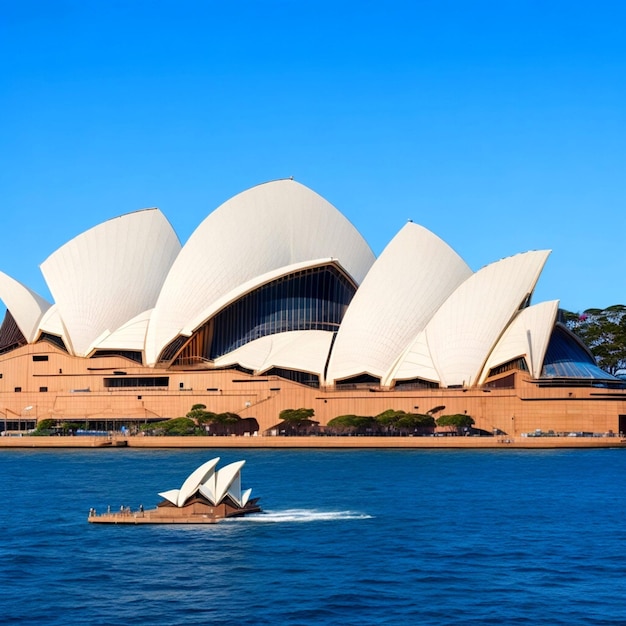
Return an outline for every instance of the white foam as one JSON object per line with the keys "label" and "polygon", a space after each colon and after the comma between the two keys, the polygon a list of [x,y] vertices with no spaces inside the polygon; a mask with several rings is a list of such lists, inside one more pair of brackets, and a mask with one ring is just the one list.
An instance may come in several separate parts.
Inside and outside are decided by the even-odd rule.
{"label": "white foam", "polygon": [[268,511],[239,518],[233,518],[232,521],[242,521],[266,523],[293,523],[348,520],[371,519],[372,515],[351,511],[322,511],[314,509],[289,509],[280,511]]}

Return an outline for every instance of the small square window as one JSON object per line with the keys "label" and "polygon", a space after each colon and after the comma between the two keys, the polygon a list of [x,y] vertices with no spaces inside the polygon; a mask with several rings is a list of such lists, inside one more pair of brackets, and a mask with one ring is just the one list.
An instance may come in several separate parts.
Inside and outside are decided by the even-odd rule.
{"label": "small square window", "polygon": [[48,387],[46,386],[42,386],[44,387],[40,387],[39,390],[41,392],[46,392],[48,391]]}
{"label": "small square window", "polygon": [[22,390],[22,388],[20,387],[15,387],[14,390],[16,392],[21,392]]}

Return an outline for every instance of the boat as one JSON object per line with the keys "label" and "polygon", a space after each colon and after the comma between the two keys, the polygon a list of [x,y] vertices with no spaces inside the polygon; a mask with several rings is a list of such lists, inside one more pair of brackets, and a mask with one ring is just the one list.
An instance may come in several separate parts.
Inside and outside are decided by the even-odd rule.
{"label": "boat", "polygon": [[252,489],[241,490],[241,470],[246,461],[234,462],[220,469],[216,469],[221,458],[217,457],[204,463],[190,474],[180,488],[158,493],[163,499],[155,509],[144,510],[141,504],[137,510],[122,506],[119,511],[111,512],[110,508],[104,513],[98,514],[94,508],[89,510],[88,522],[99,524],[204,524],[215,523],[221,520],[261,512],[257,498],[250,498]]}

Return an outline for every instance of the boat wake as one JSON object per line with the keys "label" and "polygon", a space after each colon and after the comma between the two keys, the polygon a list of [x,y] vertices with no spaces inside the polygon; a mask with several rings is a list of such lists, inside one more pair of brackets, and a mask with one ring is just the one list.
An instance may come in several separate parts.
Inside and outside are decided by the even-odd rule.
{"label": "boat wake", "polygon": [[268,523],[294,523],[331,521],[372,519],[373,515],[352,511],[323,511],[312,509],[289,509],[280,511],[266,511],[261,513],[249,515],[235,519],[239,522]]}

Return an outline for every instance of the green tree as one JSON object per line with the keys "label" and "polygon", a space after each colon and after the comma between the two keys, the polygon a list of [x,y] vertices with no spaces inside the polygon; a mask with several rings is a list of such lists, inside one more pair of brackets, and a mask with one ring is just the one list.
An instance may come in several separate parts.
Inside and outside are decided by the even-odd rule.
{"label": "green tree", "polygon": [[194,404],[191,409],[186,415],[186,417],[195,421],[199,425],[204,425],[211,422],[215,421],[216,416],[217,414],[206,410],[206,406],[202,404]]}
{"label": "green tree", "polygon": [[389,409],[377,415],[375,418],[378,423],[384,426],[393,428],[402,415],[406,414],[404,411],[398,410]]}
{"label": "green tree", "polygon": [[205,405],[194,405],[190,411],[186,414],[186,418],[193,420],[199,427],[198,431],[203,434],[222,435],[236,434],[236,426],[241,420],[239,415],[231,412],[217,413],[205,410]]}
{"label": "green tree", "polygon": [[199,433],[196,423],[193,419],[186,417],[178,417],[180,418],[175,418],[159,423],[157,429],[165,435],[172,436],[187,436],[194,435]]}
{"label": "green tree", "polygon": [[67,435],[71,433],[75,433],[79,429],[83,428],[84,424],[76,422],[62,422],[61,426],[61,430],[64,435]]}
{"label": "green tree", "polygon": [[229,435],[234,433],[235,427],[241,420],[240,416],[234,413],[228,412],[216,414],[211,423],[216,426],[216,434],[222,434]]}
{"label": "green tree", "polygon": [[407,413],[399,418],[396,423],[396,427],[402,432],[407,433],[415,432],[421,429],[428,428],[434,428],[436,425],[435,419],[431,415],[415,414]]}
{"label": "green tree", "polygon": [[381,425],[386,432],[396,434],[413,434],[421,430],[427,429],[431,429],[435,427],[435,420],[432,415],[408,413],[404,411],[389,409],[376,416],[377,423]]}
{"label": "green tree", "polygon": [[580,314],[564,311],[562,313],[567,327],[575,333],[591,351],[600,367],[610,374],[615,375],[626,371],[626,305],[614,305],[603,309],[591,308]]}
{"label": "green tree", "polygon": [[437,426],[442,427],[448,427],[455,430],[459,433],[464,429],[470,428],[475,424],[474,420],[471,416],[464,414],[453,414],[451,415],[444,415],[438,418],[436,421]]}
{"label": "green tree", "polygon": [[312,419],[314,415],[314,409],[308,408],[300,408],[298,409],[286,409],[280,412],[279,417],[285,425],[287,434],[300,434],[303,428],[319,424]]}
{"label": "green tree", "polygon": [[377,424],[375,418],[368,416],[360,416],[348,414],[332,418],[328,423],[326,427],[327,430],[341,434],[364,434],[376,430]]}
{"label": "green tree", "polygon": [[56,425],[56,419],[45,419],[38,422],[35,430],[31,434],[34,436],[48,436],[53,433],[54,426]]}

